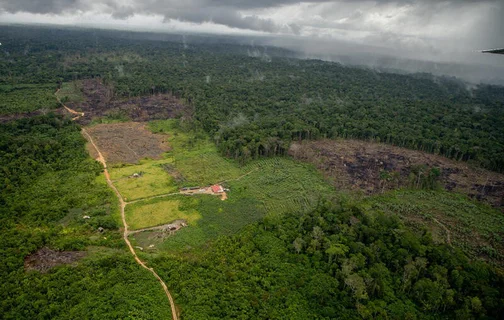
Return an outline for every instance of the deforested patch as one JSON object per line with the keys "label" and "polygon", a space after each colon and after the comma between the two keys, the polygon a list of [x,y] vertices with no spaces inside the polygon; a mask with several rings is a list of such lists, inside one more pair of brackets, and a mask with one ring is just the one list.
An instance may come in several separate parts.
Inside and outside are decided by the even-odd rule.
{"label": "deforested patch", "polygon": [[171,149],[167,141],[167,135],[158,134],[154,134],[147,129],[144,123],[134,122],[128,122],[126,123],[100,124],[86,129],[93,139],[101,151],[107,162],[111,164],[124,163],[138,163],[139,160],[147,158],[154,159],[159,159],[163,153]]}
{"label": "deforested patch", "polygon": [[86,256],[86,252],[82,251],[56,251],[45,247],[40,249],[34,253],[29,255],[25,257],[24,264],[25,271],[37,271],[42,273],[46,273],[51,269],[57,266],[62,265],[74,264],[76,262]]}

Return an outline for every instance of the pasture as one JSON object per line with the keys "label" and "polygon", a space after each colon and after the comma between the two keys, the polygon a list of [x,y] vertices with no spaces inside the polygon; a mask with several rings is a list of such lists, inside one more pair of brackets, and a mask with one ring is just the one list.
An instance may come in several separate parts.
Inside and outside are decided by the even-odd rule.
{"label": "pasture", "polygon": [[[130,197],[142,198],[146,194],[145,189],[152,195],[156,194],[168,193],[169,187],[202,186],[220,183],[229,188],[228,199],[223,201],[218,197],[206,195],[180,196],[176,195],[153,199],[146,199],[127,206],[126,211],[127,220],[132,229],[143,228],[168,223],[177,219],[186,219],[189,226],[168,237],[154,237],[155,232],[135,234],[131,236],[133,242],[144,247],[153,240],[158,250],[173,252],[189,251],[199,248],[222,235],[232,235],[245,226],[267,216],[275,216],[290,212],[310,210],[316,206],[322,194],[326,197],[336,193],[334,189],[324,181],[320,173],[311,165],[298,162],[288,158],[274,158],[254,160],[244,167],[219,155],[213,143],[205,136],[197,136],[192,132],[184,132],[174,120],[152,122],[148,126],[156,133],[166,133],[172,149],[164,155],[165,159],[158,161],[146,160],[140,165],[112,169],[112,180],[131,175],[136,171],[148,172],[148,167],[160,168],[159,164],[163,161],[167,161],[172,175],[178,176],[178,180],[170,181],[165,190],[157,192],[155,187],[137,187],[125,188],[125,183],[130,183],[131,178],[116,181],[116,185],[123,194],[126,190]],[[165,176],[154,171],[150,174],[153,185]],[[139,184],[147,174],[136,180]]]}
{"label": "pasture", "polygon": [[125,212],[126,216],[126,220],[131,230],[141,229],[169,223],[179,219],[184,219],[191,225],[195,225],[201,217],[199,213],[191,205],[191,199],[183,196],[175,196],[171,197],[153,199],[128,205]]}
{"label": "pasture", "polygon": [[[113,168],[109,170],[112,180],[126,201],[131,201],[146,198],[163,194],[178,192],[178,188],[174,179],[163,167],[172,163],[171,159],[167,158],[160,160],[141,160],[139,165],[129,165]],[[133,176],[137,173],[137,177]]]}

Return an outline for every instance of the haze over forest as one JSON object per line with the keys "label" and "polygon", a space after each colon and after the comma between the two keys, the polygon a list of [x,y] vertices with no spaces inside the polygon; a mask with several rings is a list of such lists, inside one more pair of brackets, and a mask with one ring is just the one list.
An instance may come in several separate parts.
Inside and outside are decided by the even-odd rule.
{"label": "haze over forest", "polygon": [[299,57],[335,61],[343,64],[360,65],[389,71],[426,72],[438,75],[456,76],[472,83],[504,84],[504,63],[502,57],[480,54],[481,49],[504,47],[504,2],[497,0],[455,0],[441,1],[427,0],[329,1],[311,0],[302,2],[287,0],[240,1],[196,0],[188,2],[170,1],[119,1],[49,0],[37,1],[1,0],[0,5],[0,23],[47,24],[175,33],[201,33],[222,34],[239,36],[241,41],[258,46],[278,46],[296,51]]}

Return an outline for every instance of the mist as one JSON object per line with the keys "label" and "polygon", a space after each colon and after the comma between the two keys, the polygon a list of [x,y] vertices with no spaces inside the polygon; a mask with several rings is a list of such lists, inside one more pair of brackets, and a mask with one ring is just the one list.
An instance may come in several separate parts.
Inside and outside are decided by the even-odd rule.
{"label": "mist", "polygon": [[[381,71],[404,72],[426,72],[438,75],[454,76],[473,83],[504,84],[504,56],[480,53],[484,49],[504,47],[504,2],[499,0],[354,0],[310,0],[302,2],[287,0],[234,1],[224,0],[195,0],[185,3],[172,0],[157,0],[149,1],[131,0],[126,2],[117,0],[43,0],[39,1],[19,0],[0,0],[0,23],[33,24],[56,24],[60,26],[81,26],[142,32],[154,32],[158,35],[142,35],[147,38],[164,38],[161,34],[171,33],[180,34],[218,35],[220,40],[236,42],[250,46],[247,55],[269,62],[273,55],[265,47],[283,48],[292,51],[291,56],[303,59],[319,59],[336,62],[346,65],[356,65]],[[191,44],[189,38],[182,41],[185,48]]]}

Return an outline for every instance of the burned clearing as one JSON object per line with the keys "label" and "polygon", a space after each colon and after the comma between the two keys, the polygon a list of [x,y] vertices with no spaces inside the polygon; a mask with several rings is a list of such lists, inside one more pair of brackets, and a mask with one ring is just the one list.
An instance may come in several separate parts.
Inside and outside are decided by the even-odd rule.
{"label": "burned clearing", "polygon": [[322,140],[318,141],[308,141],[301,143],[292,143],[289,152],[294,158],[315,164],[338,189],[361,190],[368,194],[374,194],[397,188],[410,186],[415,183],[419,175],[419,170],[426,172],[433,168],[438,168],[440,173],[438,181],[445,189],[462,193],[479,200],[487,201],[495,207],[504,208],[504,175],[478,168],[469,167],[468,163],[455,161],[433,154],[377,143],[355,140]]}
{"label": "burned clearing", "polygon": [[[101,124],[86,129],[100,149],[107,162],[112,164],[123,163],[138,163],[139,160],[146,158],[157,159],[161,158],[161,153],[171,150],[167,141],[167,135],[155,134],[146,129],[144,123],[132,122],[127,123]],[[93,148],[90,148],[91,155],[93,156]]]}
{"label": "burned clearing", "polygon": [[141,122],[153,120],[176,118],[190,118],[192,115],[192,108],[183,104],[171,94],[158,93],[146,96],[125,98],[116,97],[113,86],[104,84],[100,78],[83,80],[75,83],[75,89],[81,97],[81,101],[76,101],[66,100],[64,96],[61,97],[65,104],[70,108],[80,112],[84,112],[84,116],[77,121],[81,124],[87,125],[94,119],[105,117],[116,119],[121,119]]}
{"label": "burned clearing", "polygon": [[86,256],[86,252],[80,251],[56,251],[45,247],[40,249],[36,252],[32,254],[25,257],[24,263],[25,271],[38,271],[44,273],[57,266],[67,264],[72,264]]}

